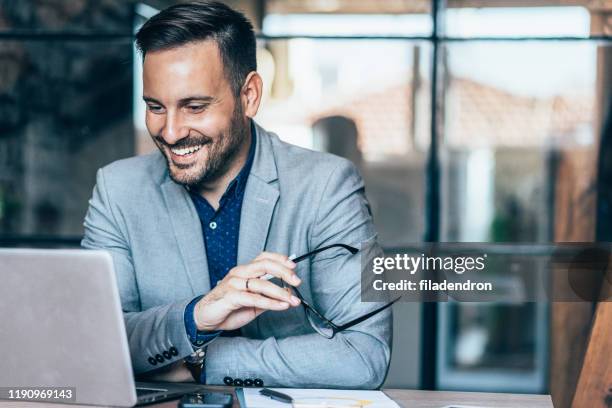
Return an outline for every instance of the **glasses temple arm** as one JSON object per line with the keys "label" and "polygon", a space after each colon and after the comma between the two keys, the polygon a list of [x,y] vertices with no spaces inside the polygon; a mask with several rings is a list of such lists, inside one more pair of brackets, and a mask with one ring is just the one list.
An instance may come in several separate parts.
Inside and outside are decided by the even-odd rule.
{"label": "glasses temple arm", "polygon": [[360,323],[366,320],[387,308],[391,306],[401,298],[401,296],[379,308],[360,317],[341,326],[337,326],[338,331],[344,330]]}
{"label": "glasses temple arm", "polygon": [[358,251],[358,249],[354,247],[344,244],[334,244],[326,246],[314,250],[308,253],[295,258],[292,260],[295,264],[313,255],[318,253],[335,247],[339,247],[343,248],[347,250],[352,254],[356,254]]}

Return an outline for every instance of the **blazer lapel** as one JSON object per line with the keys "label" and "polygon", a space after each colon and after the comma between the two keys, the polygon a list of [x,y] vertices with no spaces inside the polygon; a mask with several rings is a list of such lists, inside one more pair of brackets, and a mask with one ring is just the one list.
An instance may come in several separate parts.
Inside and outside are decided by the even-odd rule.
{"label": "blazer lapel", "polygon": [[250,174],[246,185],[241,212],[238,249],[238,265],[248,263],[265,249],[273,212],[279,198],[278,186],[273,182],[278,179],[276,165],[270,137],[264,129],[255,124],[257,136],[255,155]]}
{"label": "blazer lapel", "polygon": [[179,250],[182,257],[189,282],[193,290],[195,295],[210,292],[210,280],[206,255],[200,221],[192,201],[184,187],[179,185],[174,182],[167,176],[161,187],[172,225]]}
{"label": "blazer lapel", "polygon": [[[279,190],[275,182],[278,178],[271,137],[264,129],[255,123],[257,135],[255,156],[245,189],[241,213],[237,264],[243,264],[248,263],[265,249],[273,212],[279,198]],[[207,261],[200,221],[195,208],[187,191],[181,186],[172,181],[167,173],[160,187],[167,207],[178,247],[182,257],[189,282],[195,295],[209,292],[211,288]]]}

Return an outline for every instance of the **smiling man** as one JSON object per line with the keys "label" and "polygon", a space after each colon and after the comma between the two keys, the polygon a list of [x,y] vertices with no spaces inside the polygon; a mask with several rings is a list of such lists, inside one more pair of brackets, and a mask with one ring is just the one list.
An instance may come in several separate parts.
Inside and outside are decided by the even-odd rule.
{"label": "smiling man", "polygon": [[[137,33],[136,43],[143,56],[143,98],[147,105],[146,124],[159,152],[119,161],[100,169],[85,223],[84,248],[107,249],[113,257],[135,373],[148,374],[187,368],[197,382],[213,384],[302,387],[376,388],[383,383],[390,357],[391,317],[389,308],[362,320],[363,315],[376,310],[380,304],[360,302],[361,260],[379,252],[362,181],[351,162],[331,155],[302,149],[285,143],[253,122],[262,96],[262,81],[256,70],[256,45],[252,26],[243,15],[216,1],[174,5],[151,18]],[[314,250],[318,253],[291,261],[287,254],[302,255]]]}

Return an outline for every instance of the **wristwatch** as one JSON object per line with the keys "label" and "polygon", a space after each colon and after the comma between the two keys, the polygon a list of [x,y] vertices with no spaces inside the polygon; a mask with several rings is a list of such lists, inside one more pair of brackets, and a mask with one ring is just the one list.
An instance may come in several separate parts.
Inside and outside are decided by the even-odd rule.
{"label": "wristwatch", "polygon": [[204,368],[207,348],[206,346],[196,350],[190,355],[184,359],[184,363],[186,367],[190,372],[196,383],[201,383],[201,376]]}

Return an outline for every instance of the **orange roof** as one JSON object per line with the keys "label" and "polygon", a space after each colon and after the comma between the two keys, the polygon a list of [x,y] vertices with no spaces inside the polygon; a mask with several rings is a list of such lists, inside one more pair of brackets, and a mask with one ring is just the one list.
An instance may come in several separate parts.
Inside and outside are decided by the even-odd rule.
{"label": "orange roof", "polygon": [[[544,98],[517,95],[470,79],[453,77],[446,91],[444,138],[447,145],[472,147],[481,146],[540,146],[554,143],[561,139],[564,144],[571,143],[578,138],[583,127],[591,125],[594,114],[594,95],[566,95]],[[355,121],[358,129],[360,147],[365,152],[384,154],[404,154],[411,149],[410,125],[412,118],[410,81],[361,95],[345,102],[332,105],[312,114],[309,119],[313,122],[323,117],[335,115],[347,116]],[[430,103],[428,84],[424,81],[418,96],[417,133],[421,140],[428,140]]]}

